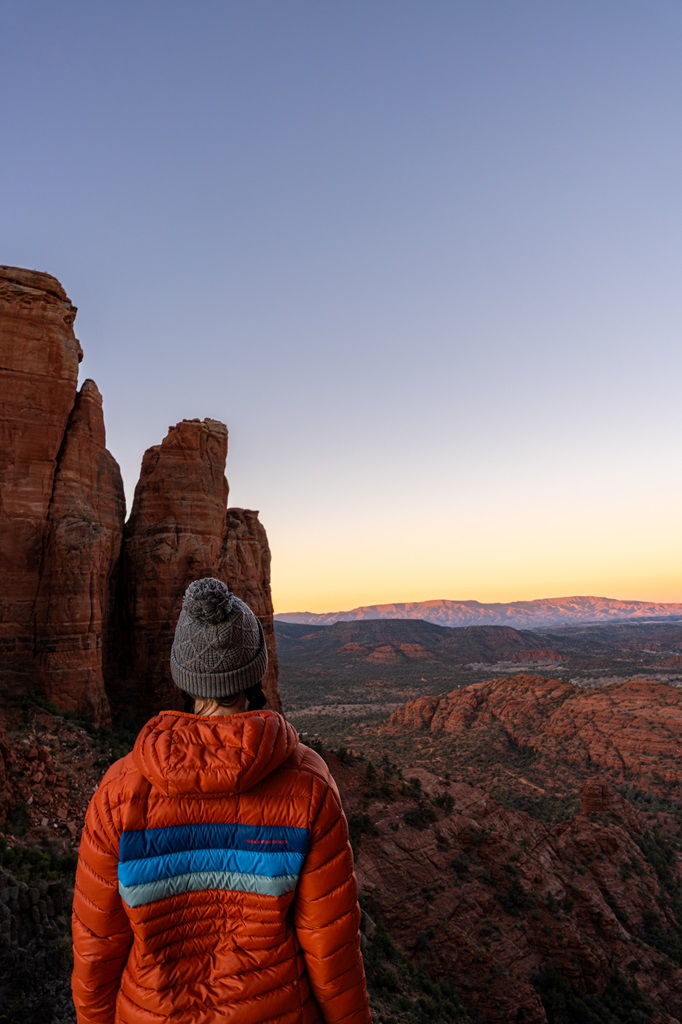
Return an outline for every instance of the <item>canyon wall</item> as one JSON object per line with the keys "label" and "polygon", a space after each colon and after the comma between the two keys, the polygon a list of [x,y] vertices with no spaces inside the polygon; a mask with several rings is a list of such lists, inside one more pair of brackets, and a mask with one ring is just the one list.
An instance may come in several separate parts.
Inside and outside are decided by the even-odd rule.
{"label": "canyon wall", "polygon": [[169,650],[185,587],[194,579],[210,575],[223,579],[237,595],[249,603],[263,624],[271,659],[265,683],[270,707],[280,708],[270,586],[270,555],[265,532],[255,511],[227,508],[227,428],[217,420],[185,420],[170,429],[164,441],[146,451],[129,521],[124,527],[125,501],[119,466],[107,449],[101,395],[90,379],[77,392],[78,366],[83,354],[72,327],[77,312],[56,278],[37,272],[0,266],[0,443],[0,572],[0,691],[11,696],[37,691],[62,710],[84,714],[97,725],[110,722],[112,708],[140,717],[177,702],[168,667]]}

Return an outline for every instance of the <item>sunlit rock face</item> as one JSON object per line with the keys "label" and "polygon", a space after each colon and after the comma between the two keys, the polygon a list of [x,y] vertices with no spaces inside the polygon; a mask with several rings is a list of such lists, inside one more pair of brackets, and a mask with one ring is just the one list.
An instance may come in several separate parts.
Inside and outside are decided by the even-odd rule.
{"label": "sunlit rock face", "polygon": [[265,685],[271,707],[279,707],[270,580],[270,553],[265,532],[255,511],[227,509],[228,485],[225,476],[228,437],[225,425],[215,420],[185,420],[170,429],[162,444],[146,451],[131,514],[125,530],[119,598],[120,604],[121,695],[144,714],[158,707],[178,704],[169,669],[170,648],[185,589],[193,580],[211,575],[224,581],[237,596],[246,601],[261,620],[268,645],[269,665]]}
{"label": "sunlit rock face", "polygon": [[33,677],[34,611],[41,573],[46,522],[51,501],[57,462],[76,394],[81,349],[73,329],[76,311],[59,282],[49,275],[5,266],[0,267],[0,392],[3,398],[0,413],[0,558],[2,582],[0,589],[0,649],[5,683],[21,688],[30,686]]}
{"label": "sunlit rock face", "polygon": [[271,706],[280,708],[270,586],[270,551],[256,512],[227,508],[228,487],[225,475],[228,429],[217,420],[184,420],[171,429],[162,443],[146,451],[130,518],[126,526],[124,492],[118,465],[107,449],[101,396],[93,381],[86,380],[77,393],[78,365],[83,354],[72,329],[76,311],[58,281],[45,273],[0,267],[0,378],[3,400],[0,416],[2,497],[0,507],[0,688],[13,693],[39,690],[60,709],[84,714],[98,725],[110,721],[111,706],[139,717],[177,703],[167,660],[185,587],[194,579],[212,575],[224,580],[261,618],[271,658],[265,684]]}
{"label": "sunlit rock face", "polygon": [[493,722],[511,746],[528,749],[538,756],[555,756],[579,764],[589,764],[616,771],[626,782],[627,772],[632,771],[649,784],[655,776],[677,787],[682,781],[679,752],[682,741],[682,697],[679,690],[661,682],[638,679],[599,689],[585,690],[565,682],[521,673],[475,684],[444,695],[419,698],[398,709],[391,718],[392,727],[427,730],[433,735],[444,733],[457,737],[465,732],[483,735]]}

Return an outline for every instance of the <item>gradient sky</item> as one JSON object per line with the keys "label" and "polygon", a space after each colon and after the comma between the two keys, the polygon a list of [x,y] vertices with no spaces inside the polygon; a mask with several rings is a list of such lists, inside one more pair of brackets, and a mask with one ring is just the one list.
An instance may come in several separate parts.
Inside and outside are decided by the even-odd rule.
{"label": "gradient sky", "polygon": [[682,601],[682,400],[682,132],[682,7],[677,0],[518,0],[279,0],[134,0],[0,0],[1,261],[57,275],[80,310],[75,328],[85,350],[82,378],[93,376],[104,395],[109,447],[121,463],[130,502],[143,451],[183,417],[216,417],[229,424],[231,504],[259,509],[271,541],[275,610],[333,610],[371,603],[438,598],[504,600],[575,594]]}

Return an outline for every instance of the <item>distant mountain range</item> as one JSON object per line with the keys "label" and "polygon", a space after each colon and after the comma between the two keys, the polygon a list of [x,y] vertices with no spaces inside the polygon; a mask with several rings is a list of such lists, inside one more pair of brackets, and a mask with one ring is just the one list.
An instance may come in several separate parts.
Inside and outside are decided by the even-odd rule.
{"label": "distant mountain range", "polygon": [[334,623],[327,627],[276,621],[275,628],[279,656],[286,666],[297,664],[301,657],[307,665],[329,662],[330,672],[339,665],[338,659],[382,665],[424,662],[494,662],[517,659],[521,655],[532,657],[553,654],[536,634],[498,626],[468,627],[457,629],[441,627],[423,620],[385,619]]}
{"label": "distant mountain range", "polygon": [[477,601],[439,600],[365,606],[346,611],[323,613],[297,612],[276,614],[276,620],[283,623],[297,623],[311,625],[329,625],[337,622],[376,619],[420,619],[445,627],[497,625],[529,629],[596,623],[682,618],[682,603],[671,604],[635,601],[623,601],[601,597],[574,596],[505,603],[481,603]]}

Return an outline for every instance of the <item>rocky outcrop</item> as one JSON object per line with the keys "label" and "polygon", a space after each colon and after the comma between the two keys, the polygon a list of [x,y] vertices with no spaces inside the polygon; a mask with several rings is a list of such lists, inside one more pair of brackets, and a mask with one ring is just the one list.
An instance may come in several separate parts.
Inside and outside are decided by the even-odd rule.
{"label": "rocky outcrop", "polygon": [[270,660],[266,684],[271,706],[279,707],[270,580],[270,554],[264,529],[258,521],[257,512],[227,508],[228,485],[224,475],[227,452],[227,429],[217,420],[185,420],[170,429],[162,444],[146,451],[131,514],[125,529],[119,597],[121,612],[118,648],[123,659],[120,684],[115,692],[142,715],[164,706],[177,704],[178,698],[170,676],[169,659],[175,626],[188,583],[209,575],[224,580],[236,595],[248,603],[261,620],[268,643]]}
{"label": "rocky outcrop", "polygon": [[3,584],[0,594],[0,689],[15,694],[38,689],[61,710],[83,713],[98,725],[110,720],[110,703],[145,715],[177,700],[170,681],[168,655],[184,589],[195,578],[212,575],[222,578],[261,617],[271,660],[265,683],[272,707],[280,708],[270,582],[270,552],[256,512],[227,508],[228,487],[225,475],[227,428],[217,420],[185,420],[173,427],[162,443],[146,451],[129,523],[124,528],[125,504],[119,466],[106,448],[101,396],[94,382],[87,380],[76,394],[81,349],[72,329],[76,311],[57,280],[46,274],[0,266],[0,383],[4,400],[0,414],[0,562]]}
{"label": "rocky outcrop", "polygon": [[0,722],[0,824],[4,821],[8,810],[13,802],[13,793],[8,768],[8,763],[10,759],[10,753],[7,741],[7,733]]}
{"label": "rocky outcrop", "polygon": [[277,686],[278,666],[270,581],[270,551],[265,530],[260,522],[256,511],[232,508],[227,510],[225,529],[225,541],[222,551],[218,575],[228,584],[231,590],[247,603],[258,617],[262,625],[268,650],[268,667],[264,681],[264,688],[270,708],[281,710],[281,703]]}
{"label": "rocky outcrop", "polygon": [[582,766],[592,765],[607,769],[625,781],[632,772],[640,786],[682,782],[679,752],[682,745],[682,690],[658,682],[635,680],[598,689],[582,689],[565,682],[528,675],[518,675],[475,684],[439,697],[429,696],[410,702],[393,714],[390,727],[399,731],[407,727],[431,732],[482,737],[495,727],[497,737],[513,749]]}
{"label": "rocky outcrop", "polygon": [[33,686],[34,613],[41,572],[45,527],[53,489],[57,461],[76,394],[78,367],[83,354],[73,329],[76,310],[57,280],[49,275],[10,267],[0,267],[0,392],[3,396],[0,411],[0,561],[3,583],[0,592],[0,648],[3,682],[13,690]]}
{"label": "rocky outcrop", "polygon": [[170,430],[162,443],[145,451],[130,517],[125,528],[120,585],[118,590],[120,625],[118,655],[121,659],[121,687],[109,690],[144,714],[176,701],[169,666],[170,649],[184,590],[193,579],[215,575],[224,537],[228,488],[224,473],[227,450],[227,429],[216,420],[182,421]]}
{"label": "rocky outcrop", "polygon": [[[406,785],[388,764],[373,767],[369,789],[367,765],[329,759],[342,796],[357,851],[356,868],[363,905],[377,915],[414,964],[453,986],[470,1013],[486,1024],[541,1024],[560,1019],[547,1009],[568,990],[574,1006],[585,1000],[584,1018],[617,1019],[620,1005],[630,1009],[642,993],[656,1004],[647,1020],[671,1024],[682,1019],[682,971],[675,959],[681,934],[671,901],[679,881],[673,845],[601,777],[590,777],[582,787],[583,812],[553,828],[521,812],[504,807],[485,790],[424,771],[403,770],[406,779],[416,775],[421,785]],[[662,861],[669,865],[669,875],[660,870]]]}
{"label": "rocky outcrop", "polygon": [[112,609],[112,576],[118,561],[125,514],[125,499],[119,466],[106,449],[101,395],[93,381],[86,380],[77,397],[61,449],[48,513],[40,582],[36,603],[36,648],[39,672],[47,698],[64,710],[84,713],[94,721],[101,722],[108,720],[109,710],[103,675],[103,646],[110,633]]}

